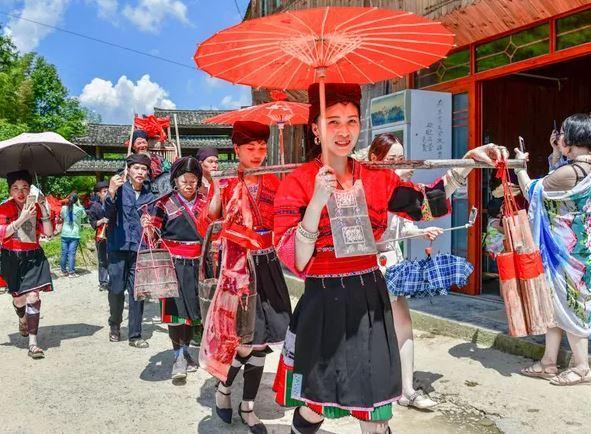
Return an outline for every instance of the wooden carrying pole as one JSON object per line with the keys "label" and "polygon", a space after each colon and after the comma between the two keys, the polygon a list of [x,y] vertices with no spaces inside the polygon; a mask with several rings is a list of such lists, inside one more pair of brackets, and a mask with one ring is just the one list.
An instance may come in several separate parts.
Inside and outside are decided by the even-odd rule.
{"label": "wooden carrying pole", "polygon": [[[468,159],[449,159],[447,160],[407,160],[399,163],[371,162],[361,162],[365,167],[376,169],[424,169],[473,168],[471,169],[481,168],[494,169],[495,167],[488,164]],[[302,163],[289,164],[276,166],[262,166],[257,168],[247,169],[243,171],[243,176],[252,176],[266,174],[288,173],[303,165]],[[215,171],[211,172],[212,177],[217,179],[230,178],[238,177],[238,171],[235,167],[230,169]],[[507,160],[507,168],[524,168],[526,163],[524,160]]]}

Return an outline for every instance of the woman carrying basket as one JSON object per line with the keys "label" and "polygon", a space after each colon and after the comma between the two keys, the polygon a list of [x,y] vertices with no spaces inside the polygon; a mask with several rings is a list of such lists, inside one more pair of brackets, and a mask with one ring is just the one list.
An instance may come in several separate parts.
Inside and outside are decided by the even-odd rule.
{"label": "woman carrying basket", "polygon": [[[591,253],[590,235],[591,231],[591,114],[574,114],[563,121],[559,137],[559,147],[564,149],[569,163],[560,167],[541,179],[531,181],[525,169],[516,169],[520,186],[529,203],[529,213],[535,243],[539,245],[547,281],[551,290],[557,327],[549,328],[546,334],[546,347],[542,359],[520,372],[526,376],[549,379],[552,385],[567,386],[591,382],[591,372],[588,360],[588,346],[591,333]],[[574,365],[560,373],[556,362],[564,330],[574,356]],[[517,159],[528,159],[528,154],[515,149]]]}
{"label": "woman carrying basket", "polygon": [[[256,294],[256,305],[251,306],[242,298],[238,304],[247,308],[238,310],[254,320],[254,327],[245,327],[246,333],[236,335],[235,330],[230,330],[228,335],[222,335],[223,329],[232,329],[221,316],[226,311],[214,309],[215,297],[209,311],[201,347],[200,359],[209,371],[226,380],[217,384],[216,392],[216,412],[225,423],[232,423],[232,410],[230,396],[232,383],[244,365],[244,383],[242,401],[237,412],[252,433],[267,433],[266,429],[253,411],[255,398],[261,382],[266,354],[271,351],[267,345],[283,341],[291,316],[291,305],[283,274],[273,246],[273,204],[279,181],[273,174],[233,179],[222,188],[215,181],[208,210],[203,216],[203,230],[209,222],[222,217],[224,221],[220,236],[222,240],[222,263],[216,297],[226,294],[232,299],[236,289],[241,289],[251,296]],[[261,166],[267,155],[267,142],[270,133],[269,126],[247,121],[234,123],[232,137],[235,152],[239,160],[239,169],[255,168]],[[235,354],[234,361],[224,358],[223,363],[218,363],[220,351],[215,350],[213,343],[218,342],[223,348],[231,339],[236,343],[225,354]],[[239,313],[235,324],[242,324]],[[214,324],[221,327],[213,329]],[[227,369],[228,361],[232,365]],[[215,368],[222,365],[222,369]]]}
{"label": "woman carrying basket", "polygon": [[202,239],[197,227],[197,219],[206,203],[206,196],[199,192],[202,175],[201,164],[193,157],[184,157],[175,161],[171,168],[171,184],[173,191],[158,199],[152,208],[151,215],[145,214],[141,219],[142,225],[153,239],[157,231],[164,247],[169,250],[172,256],[179,286],[179,297],[161,299],[161,321],[167,325],[175,357],[171,375],[173,380],[181,380],[186,378],[188,372],[195,372],[198,366],[189,353],[189,344],[193,336],[194,325],[200,324],[201,318],[198,295],[198,260],[201,253]]}
{"label": "woman carrying basket", "polygon": [[[318,158],[299,167],[282,182],[276,196],[274,227],[278,255],[289,269],[305,278],[305,291],[295,311],[278,371],[275,387],[279,400],[286,404],[301,404],[294,414],[292,432],[305,434],[318,432],[324,417],[335,418],[351,415],[360,420],[363,433],[389,433],[388,421],[392,416],[391,404],[401,395],[400,362],[390,304],[384,279],[378,268],[376,254],[336,259],[330,222],[325,206],[335,188],[350,189],[358,179],[362,181],[374,238],[379,239],[387,225],[388,210],[414,220],[447,214],[449,210],[449,197],[464,181],[470,169],[452,170],[425,190],[399,178],[394,171],[370,169],[348,157],[358,141],[360,129],[359,113],[361,90],[357,84],[326,84],[326,143],[321,143],[318,117],[320,112],[319,87],[315,83],[308,91],[311,106],[309,124],[318,152],[323,145],[327,160]],[[489,163],[505,157],[505,148],[489,145],[469,151],[464,157]]]}

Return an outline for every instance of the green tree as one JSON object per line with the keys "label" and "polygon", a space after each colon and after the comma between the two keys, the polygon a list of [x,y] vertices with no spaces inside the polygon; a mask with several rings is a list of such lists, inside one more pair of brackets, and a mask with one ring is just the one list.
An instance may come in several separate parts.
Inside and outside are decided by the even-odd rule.
{"label": "green tree", "polygon": [[[68,96],[68,91],[61,81],[59,74],[55,66],[49,63],[41,56],[35,53],[19,54],[10,40],[5,36],[0,38],[0,119],[8,123],[25,127],[29,132],[53,131],[58,132],[68,139],[85,133],[89,111],[81,108],[78,100]],[[6,132],[11,129],[5,125]]]}
{"label": "green tree", "polygon": [[[100,121],[100,116],[89,110],[82,108],[76,98],[69,97],[67,88],[63,85],[56,67],[35,53],[20,54],[7,36],[0,36],[0,140],[4,140],[25,132],[55,131],[68,139],[85,134],[88,121]],[[63,197],[73,191],[82,193],[91,191],[96,179],[90,176],[59,177],[46,177],[40,180],[42,190],[47,194],[52,194]],[[0,199],[7,197],[8,193],[5,183],[0,183]]]}

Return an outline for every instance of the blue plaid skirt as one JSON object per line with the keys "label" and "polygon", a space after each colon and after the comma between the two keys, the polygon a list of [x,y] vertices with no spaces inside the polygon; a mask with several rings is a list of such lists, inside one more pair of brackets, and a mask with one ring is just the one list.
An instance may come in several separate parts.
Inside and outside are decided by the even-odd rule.
{"label": "blue plaid skirt", "polygon": [[418,260],[407,260],[390,267],[386,271],[385,278],[388,290],[391,296],[412,298],[429,297],[447,294],[450,288],[454,285],[461,287],[466,285],[469,277],[473,271],[473,266],[464,258],[448,254],[437,254],[436,256]]}

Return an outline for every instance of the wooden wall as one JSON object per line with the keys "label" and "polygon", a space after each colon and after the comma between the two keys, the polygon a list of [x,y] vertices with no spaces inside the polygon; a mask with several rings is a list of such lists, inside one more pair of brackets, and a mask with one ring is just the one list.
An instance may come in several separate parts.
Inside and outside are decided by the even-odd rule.
{"label": "wooden wall", "polygon": [[557,78],[565,78],[559,87],[557,82],[540,78],[512,75],[483,83],[482,103],[483,111],[483,136],[496,143],[514,148],[517,144],[517,135],[523,136],[526,142],[526,147],[530,154],[530,175],[541,176],[548,172],[547,158],[551,150],[549,143],[549,136],[553,128],[553,121],[556,120],[559,129],[562,121],[571,114],[579,112],[591,112],[591,56],[582,58],[541,69],[527,71],[528,74]]}
{"label": "wooden wall", "polygon": [[[434,19],[439,19],[450,30],[456,34],[456,43],[458,47],[516,29],[537,21],[570,11],[583,6],[591,4],[591,0],[283,0],[278,10],[293,9],[302,9],[327,6],[371,6],[404,10]],[[251,0],[252,17],[260,16],[260,4],[262,0]],[[267,0],[268,5],[274,4],[274,0]]]}

